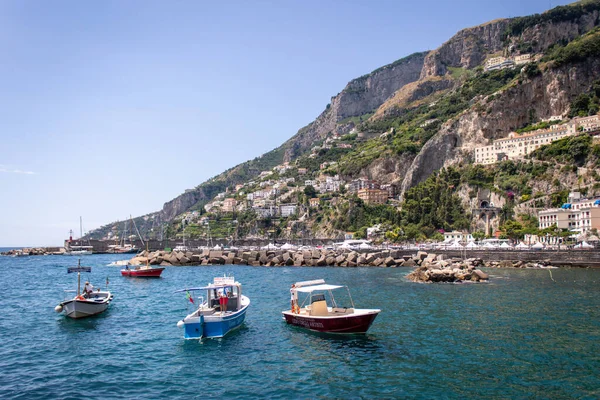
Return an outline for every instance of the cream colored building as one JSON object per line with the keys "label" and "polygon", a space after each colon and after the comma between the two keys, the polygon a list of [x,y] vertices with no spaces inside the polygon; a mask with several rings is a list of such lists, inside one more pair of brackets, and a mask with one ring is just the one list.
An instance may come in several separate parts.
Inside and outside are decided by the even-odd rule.
{"label": "cream colored building", "polygon": [[225,212],[232,212],[234,211],[237,204],[237,202],[235,199],[231,198],[225,198],[227,199],[223,200],[222,210]]}
{"label": "cream colored building", "polygon": [[520,65],[525,64],[531,62],[532,58],[531,54],[523,54],[514,57],[514,61],[516,65]]}
{"label": "cream colored building", "polygon": [[503,160],[520,158],[532,152],[541,146],[577,133],[577,123],[570,123],[561,125],[554,125],[547,129],[534,131],[532,133],[520,135],[514,132],[510,133],[507,138],[495,140],[492,145],[481,147],[475,149],[475,164],[492,164]]}
{"label": "cream colored building", "polygon": [[578,127],[580,127],[583,132],[590,132],[600,130],[600,115],[592,115],[594,116],[583,117],[579,117],[574,119]]}
{"label": "cream colored building", "polygon": [[358,197],[368,204],[385,204],[387,200],[388,194],[387,190],[375,189],[371,189],[366,188],[360,189],[357,193]]}
{"label": "cream colored building", "polygon": [[484,71],[488,71],[497,70],[508,68],[514,68],[515,64],[513,60],[503,57],[495,57],[488,59],[485,63],[484,67]]}
{"label": "cream colored building", "polygon": [[543,229],[555,225],[561,229],[567,229],[575,232],[586,233],[595,228],[600,230],[600,198],[588,199],[582,198],[578,192],[572,192],[569,196],[569,202],[563,205],[561,208],[544,210],[538,213],[539,229]]}
{"label": "cream colored building", "polygon": [[549,209],[538,212],[539,229],[543,229],[548,228],[554,225],[560,229],[570,229],[569,222],[571,221],[573,212],[571,210],[559,208]]}

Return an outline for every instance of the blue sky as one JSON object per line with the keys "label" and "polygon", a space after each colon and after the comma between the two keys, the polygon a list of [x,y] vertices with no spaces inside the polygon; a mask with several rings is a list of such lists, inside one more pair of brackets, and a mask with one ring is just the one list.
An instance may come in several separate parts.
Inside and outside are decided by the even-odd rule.
{"label": "blue sky", "polygon": [[413,52],[434,49],[461,29],[497,18],[534,14],[569,1],[528,0],[387,1],[240,1],[218,2],[182,1],[61,1],[15,1],[0,1],[0,160],[0,246],[61,245],[71,228],[78,233],[80,215],[86,231],[113,221],[159,210],[166,201],[231,167],[277,147],[320,114],[332,96],[340,92],[348,81]]}

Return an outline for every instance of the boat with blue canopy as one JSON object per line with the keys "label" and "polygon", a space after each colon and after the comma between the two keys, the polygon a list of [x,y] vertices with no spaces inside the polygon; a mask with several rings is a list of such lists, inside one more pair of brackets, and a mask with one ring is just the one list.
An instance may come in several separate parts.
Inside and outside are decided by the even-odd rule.
{"label": "boat with blue canopy", "polygon": [[[187,300],[194,305],[198,304],[198,308],[178,322],[177,326],[184,329],[184,339],[219,338],[223,337],[229,332],[241,326],[245,319],[246,311],[250,303],[250,299],[242,294],[242,285],[232,277],[215,277],[213,282],[203,287],[180,289],[176,293],[185,292]],[[201,292],[206,294],[195,297],[194,292]]]}

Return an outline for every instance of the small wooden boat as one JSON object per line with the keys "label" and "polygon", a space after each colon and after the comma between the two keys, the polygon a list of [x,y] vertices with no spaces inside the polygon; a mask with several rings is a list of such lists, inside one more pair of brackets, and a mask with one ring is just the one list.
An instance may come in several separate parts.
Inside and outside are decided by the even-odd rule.
{"label": "small wooden boat", "polygon": [[[365,334],[381,310],[379,309],[356,309],[347,286],[325,284],[325,280],[315,280],[295,283],[290,291],[292,295],[292,309],[282,312],[284,319],[288,324],[320,332],[348,334]],[[333,290],[346,288],[351,307],[339,307],[333,295]],[[307,294],[301,305],[298,305],[297,292]],[[326,304],[328,299],[331,305]]]}
{"label": "small wooden boat", "polygon": [[184,339],[221,338],[231,331],[241,326],[245,319],[246,311],[250,303],[250,299],[242,294],[242,285],[232,277],[216,277],[212,283],[204,287],[178,290],[177,292],[186,292],[186,298],[194,305],[194,299],[190,292],[206,290],[206,298],[201,296],[197,298],[198,308],[176,324],[184,329]]}
{"label": "small wooden boat", "polygon": [[160,277],[162,272],[166,268],[162,267],[140,266],[132,268],[126,265],[125,269],[121,269],[121,275],[129,277]]}
{"label": "small wooden boat", "polygon": [[67,271],[69,273],[77,272],[78,276],[78,282],[77,293],[75,297],[71,299],[65,300],[55,307],[55,311],[59,313],[64,311],[67,317],[74,318],[74,319],[86,317],[101,313],[107,309],[114,296],[108,290],[102,291],[99,289],[88,294],[82,294],[80,284],[80,272],[91,272],[91,267],[82,267],[79,260],[77,267],[69,267]]}

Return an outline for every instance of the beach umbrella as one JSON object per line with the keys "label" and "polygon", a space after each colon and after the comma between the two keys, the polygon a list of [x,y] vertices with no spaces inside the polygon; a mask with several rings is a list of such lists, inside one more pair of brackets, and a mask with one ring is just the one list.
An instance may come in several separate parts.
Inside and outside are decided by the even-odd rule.
{"label": "beach umbrella", "polygon": [[515,247],[515,249],[524,250],[528,250],[529,248],[529,246],[528,246],[522,242],[519,242]]}

